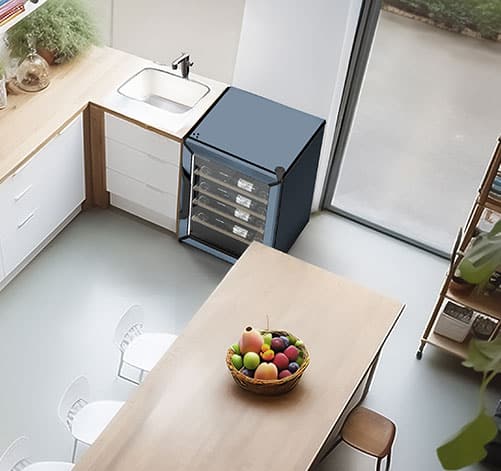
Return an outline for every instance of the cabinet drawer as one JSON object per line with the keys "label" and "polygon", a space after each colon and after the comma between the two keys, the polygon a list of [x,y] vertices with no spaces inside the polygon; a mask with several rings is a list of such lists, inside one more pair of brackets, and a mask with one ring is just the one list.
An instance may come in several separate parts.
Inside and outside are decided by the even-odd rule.
{"label": "cabinet drawer", "polygon": [[46,225],[42,212],[38,206],[29,213],[15,220],[8,233],[4,235],[2,242],[3,261],[6,275],[12,271],[23,261],[25,257],[35,249],[45,237]]}
{"label": "cabinet drawer", "polygon": [[151,185],[165,192],[176,196],[177,192],[179,173],[179,167],[171,164],[155,156],[144,153],[116,141],[106,138],[106,157],[107,167],[129,177]]}
{"label": "cabinet drawer", "polygon": [[172,140],[124,120],[116,117],[109,114],[105,114],[105,133],[106,137],[123,144],[176,166],[180,165],[180,143]]}
{"label": "cabinet drawer", "polygon": [[142,206],[153,211],[172,218],[176,218],[177,204],[177,200],[175,196],[149,185],[130,178],[111,169],[107,169],[107,190],[111,193],[119,196]]}

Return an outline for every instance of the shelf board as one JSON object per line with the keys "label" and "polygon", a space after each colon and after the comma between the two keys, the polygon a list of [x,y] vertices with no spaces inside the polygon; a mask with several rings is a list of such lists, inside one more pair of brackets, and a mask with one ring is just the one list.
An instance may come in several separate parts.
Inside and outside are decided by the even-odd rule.
{"label": "shelf board", "polygon": [[30,14],[44,4],[48,0],[40,0],[35,4],[30,1],[26,2],[25,7],[25,11],[8,22],[0,27],[0,38],[13,26]]}
{"label": "shelf board", "polygon": [[501,200],[499,200],[490,196],[488,196],[486,201],[484,205],[483,206],[488,209],[501,213]]}
{"label": "shelf board", "polygon": [[469,337],[462,343],[457,342],[435,333],[436,332],[432,331],[427,339],[421,339],[426,343],[446,351],[464,360],[467,356],[467,352],[469,340]]}
{"label": "shelf board", "polygon": [[445,297],[453,301],[471,308],[476,311],[501,320],[501,293],[498,292],[487,296],[473,292],[468,294],[455,294],[448,290]]}

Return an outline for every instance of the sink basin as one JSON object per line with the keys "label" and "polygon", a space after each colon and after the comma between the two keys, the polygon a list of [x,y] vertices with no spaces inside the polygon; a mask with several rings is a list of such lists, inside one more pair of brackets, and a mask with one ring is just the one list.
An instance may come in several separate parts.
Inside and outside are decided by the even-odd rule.
{"label": "sink basin", "polygon": [[125,82],[118,90],[119,93],[129,98],[140,101],[161,109],[174,113],[184,113],[192,109],[210,90],[206,85],[189,79],[185,79],[163,70],[152,68],[145,68]]}

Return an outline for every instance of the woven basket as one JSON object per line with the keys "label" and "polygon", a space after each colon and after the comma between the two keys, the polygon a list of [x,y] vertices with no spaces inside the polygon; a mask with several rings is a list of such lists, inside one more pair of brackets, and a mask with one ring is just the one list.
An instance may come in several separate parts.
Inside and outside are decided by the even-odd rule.
{"label": "woven basket", "polygon": [[[245,375],[235,368],[231,360],[234,351],[229,347],[226,357],[226,364],[234,380],[241,388],[259,395],[267,395],[271,396],[284,394],[292,390],[298,383],[309,364],[310,360],[309,354],[305,346],[301,345],[298,349],[303,352],[304,360],[299,369],[293,374],[284,378],[275,380],[262,380],[249,377]],[[261,334],[269,333],[287,336],[291,334],[284,331],[272,331],[260,330]]]}

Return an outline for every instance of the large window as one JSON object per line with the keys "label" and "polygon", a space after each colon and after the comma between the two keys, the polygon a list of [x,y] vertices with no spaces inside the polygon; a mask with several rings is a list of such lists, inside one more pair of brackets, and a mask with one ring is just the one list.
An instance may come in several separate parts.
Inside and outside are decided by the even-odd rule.
{"label": "large window", "polygon": [[[326,205],[330,208],[437,251],[447,253],[459,228],[465,221],[501,127],[501,96],[498,85],[501,74],[501,42],[497,41],[501,27],[501,3],[483,0],[392,0],[381,12],[358,104],[353,100],[354,118],[342,124],[352,128],[348,137],[335,155],[338,165],[334,165]],[[473,17],[461,9],[468,3],[476,3],[478,8],[484,7],[484,16]],[[470,36],[458,32],[467,29]],[[440,21],[443,28],[435,26]]]}

